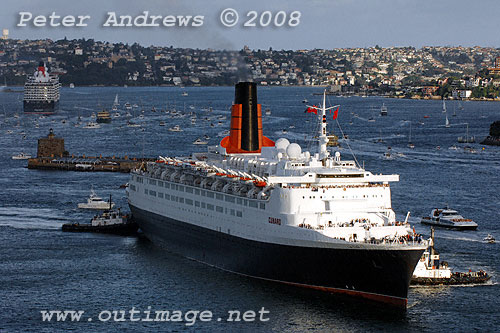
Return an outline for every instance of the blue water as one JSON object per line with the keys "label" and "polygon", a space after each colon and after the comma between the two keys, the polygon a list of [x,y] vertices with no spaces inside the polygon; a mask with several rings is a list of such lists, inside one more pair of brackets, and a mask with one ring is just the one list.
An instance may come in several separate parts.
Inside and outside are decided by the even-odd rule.
{"label": "blue water", "polygon": [[[61,109],[57,114],[43,119],[22,113],[22,94],[0,92],[0,331],[110,331],[127,329],[133,331],[305,331],[434,331],[437,327],[444,331],[496,330],[500,292],[497,275],[500,271],[499,244],[484,244],[481,239],[489,233],[500,239],[499,189],[500,148],[468,143],[477,153],[466,152],[456,138],[465,134],[465,123],[469,123],[469,133],[479,141],[487,135],[491,122],[500,119],[500,102],[466,102],[448,101],[447,106],[451,127],[445,129],[442,102],[351,97],[329,97],[329,104],[341,104],[338,122],[350,140],[342,142],[341,155],[351,160],[351,148],[360,164],[375,173],[400,174],[400,182],[392,184],[393,208],[401,220],[411,210],[410,220],[419,232],[428,235],[430,230],[418,223],[420,217],[428,214],[432,208],[446,204],[479,223],[478,231],[436,231],[436,246],[442,258],[458,271],[485,269],[494,276],[490,284],[479,286],[410,288],[408,311],[397,314],[372,305],[304,291],[238,276],[211,268],[164,251],[142,238],[63,233],[59,229],[63,222],[89,220],[92,214],[75,209],[77,203],[85,200],[91,186],[102,196],[112,195],[118,205],[126,209],[125,192],[118,186],[128,181],[128,174],[110,173],[86,173],[28,170],[25,161],[11,160],[11,156],[23,151],[36,156],[37,140],[53,128],[56,135],[65,138],[66,150],[75,155],[181,156],[188,152],[203,150],[207,147],[191,145],[194,140],[206,134],[210,137],[209,144],[216,144],[221,138],[216,135],[227,128],[234,91],[232,87],[214,88],[185,88],[190,96],[182,97],[179,88],[79,88],[62,90]],[[304,98],[317,105],[319,88],[259,87],[259,102],[272,110],[272,116],[264,116],[264,133],[272,139],[285,137],[302,145],[304,149],[311,144],[304,138],[314,129],[314,115],[304,113]],[[216,318],[224,318],[228,310],[257,311],[264,307],[268,312],[269,321],[243,322],[209,321],[186,326],[186,322],[98,322],[97,315],[104,310],[147,310],[148,306],[153,310],[211,310]],[[132,121],[142,124],[140,128],[127,128],[125,113],[99,129],[84,129],[73,125],[79,115],[85,123],[103,107],[110,108],[117,93],[122,105],[127,101],[140,106],[132,111]],[[84,322],[42,322],[40,310],[85,310]],[[187,113],[196,111],[199,121],[192,127],[189,116],[171,119],[164,113],[150,111],[153,105],[159,110],[169,107]],[[381,158],[389,145],[394,153],[404,154],[391,161]],[[390,115],[381,118],[378,111],[384,101]],[[185,130],[180,133],[169,132],[168,128],[177,124]],[[410,132],[410,122],[414,149],[407,148]],[[339,130],[335,121],[330,120],[330,126],[337,135]],[[228,117],[219,126],[219,115]],[[141,105],[145,111],[143,119],[139,118]],[[166,127],[158,126],[161,119],[166,122]],[[449,150],[455,144],[459,150]],[[375,122],[367,121],[373,115]]]}

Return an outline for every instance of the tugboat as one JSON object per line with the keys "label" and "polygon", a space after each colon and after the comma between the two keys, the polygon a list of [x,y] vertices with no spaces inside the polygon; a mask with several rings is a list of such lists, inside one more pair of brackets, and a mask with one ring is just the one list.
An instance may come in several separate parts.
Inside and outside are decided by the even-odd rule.
{"label": "tugboat", "polygon": [[424,224],[442,227],[459,230],[476,230],[478,226],[473,220],[469,219],[465,219],[463,216],[459,215],[457,211],[451,209],[447,206],[446,208],[440,209],[437,208],[432,210],[430,217],[423,217],[420,223]]}
{"label": "tugboat", "polygon": [[468,284],[485,283],[492,277],[482,270],[475,272],[469,271],[468,273],[458,272],[452,272],[447,262],[440,262],[440,257],[438,252],[434,248],[434,228],[431,228],[431,236],[428,249],[424,252],[413,273],[411,281],[411,285],[457,285]]}
{"label": "tugboat", "polygon": [[127,236],[136,234],[139,226],[127,215],[122,215],[119,210],[110,210],[103,211],[103,215],[97,215],[92,218],[90,223],[71,223],[63,224],[62,231],[73,232],[86,232],[107,233]]}

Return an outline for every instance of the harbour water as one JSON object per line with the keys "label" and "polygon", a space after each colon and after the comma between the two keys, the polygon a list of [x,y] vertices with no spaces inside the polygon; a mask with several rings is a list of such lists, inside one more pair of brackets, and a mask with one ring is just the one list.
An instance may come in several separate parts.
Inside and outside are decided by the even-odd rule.
{"label": "harbour water", "polygon": [[[229,128],[230,106],[234,96],[234,87],[204,88],[78,88],[61,90],[60,112],[47,118],[22,113],[22,94],[0,93],[0,133],[0,305],[0,331],[50,331],[71,329],[75,331],[154,330],[335,331],[433,331],[437,328],[447,331],[495,331],[499,318],[498,312],[500,259],[498,243],[488,245],[481,240],[489,233],[500,239],[499,187],[500,147],[457,143],[457,137],[465,135],[466,123],[478,142],[488,135],[489,125],[500,118],[500,103],[448,101],[447,106],[451,127],[446,128],[441,101],[398,100],[373,97],[329,97],[331,105],[340,104],[338,122],[349,139],[341,141],[340,151],[344,159],[349,157],[352,149],[358,161],[373,173],[400,174],[400,182],[392,184],[393,208],[401,220],[411,210],[410,221],[419,233],[429,236],[429,228],[419,224],[420,217],[428,215],[433,208],[448,205],[479,224],[478,231],[436,230],[436,248],[453,269],[462,271],[483,269],[494,276],[486,286],[414,287],[410,289],[408,311],[396,314],[381,307],[255,280],[214,269],[164,251],[142,238],[89,234],[62,233],[59,228],[63,223],[91,219],[92,213],[76,210],[77,203],[85,201],[91,186],[103,197],[112,194],[117,206],[127,208],[124,190],[118,187],[128,181],[128,174],[27,170],[26,161],[10,159],[22,151],[36,156],[36,140],[53,128],[56,135],[65,139],[66,150],[75,155],[183,156],[188,152],[205,150],[207,146],[191,144],[198,138],[208,134],[211,146],[220,142],[219,133]],[[306,138],[316,124],[313,114],[304,113],[303,98],[317,104],[321,99],[312,92],[321,92],[320,88],[259,87],[259,103],[273,112],[264,118],[264,133],[273,140],[283,136],[304,146],[312,145]],[[242,322],[210,321],[187,326],[185,322],[101,322],[96,318],[102,310],[148,310],[149,305],[152,310],[210,310],[217,317],[224,318],[228,310],[257,311],[264,307],[269,313],[269,321]],[[104,107],[110,109],[117,93],[120,99],[119,116],[96,130],[73,126],[80,115],[83,124]],[[83,310],[87,313],[84,322],[42,322],[42,310]],[[336,121],[329,120],[329,129],[341,137]],[[139,106],[130,110],[131,118],[126,117],[125,101]],[[383,102],[388,107],[388,117],[378,116]],[[190,116],[181,116],[191,112],[197,114],[196,124],[191,124]],[[167,108],[179,111],[177,116],[160,111]],[[180,125],[182,132],[167,131],[173,125]],[[382,157],[390,145],[392,160]],[[142,127],[126,127],[129,119]],[[414,150],[408,147],[410,128]]]}

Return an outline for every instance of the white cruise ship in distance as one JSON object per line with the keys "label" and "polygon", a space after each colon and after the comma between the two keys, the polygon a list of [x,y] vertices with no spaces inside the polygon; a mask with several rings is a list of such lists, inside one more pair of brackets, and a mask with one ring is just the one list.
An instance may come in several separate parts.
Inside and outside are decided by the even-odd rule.
{"label": "white cruise ship in distance", "polygon": [[316,107],[321,124],[319,136],[318,152],[303,152],[299,145],[282,138],[274,142],[262,135],[262,108],[257,102],[256,83],[242,82],[236,85],[235,103],[232,107],[230,134],[217,146],[211,146],[206,153],[197,153],[185,158],[160,157],[157,161],[145,164],[131,173],[128,200],[133,217],[148,238],[171,251],[218,268],[243,275],[331,293],[339,293],[382,302],[402,308],[406,308],[408,288],[413,271],[427,245],[413,232],[406,221],[397,221],[391,203],[390,182],[399,180],[399,176],[375,174],[363,169],[353,161],[343,160],[337,151],[332,157],[327,148],[326,115],[325,94],[322,107]]}
{"label": "white cruise ship in distance", "polygon": [[55,112],[58,108],[60,96],[60,85],[58,75],[49,74],[48,70],[43,61],[42,60],[33,75],[28,77],[24,87],[24,112],[29,113],[33,113],[50,114]]}

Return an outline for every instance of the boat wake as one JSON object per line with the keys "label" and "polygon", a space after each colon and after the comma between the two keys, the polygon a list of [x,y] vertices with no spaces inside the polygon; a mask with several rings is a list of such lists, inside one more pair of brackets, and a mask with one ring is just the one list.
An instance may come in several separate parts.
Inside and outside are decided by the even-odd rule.
{"label": "boat wake", "polygon": [[42,208],[33,208],[11,207],[0,207],[0,226],[6,226],[21,229],[50,229],[52,230],[61,228],[61,224],[69,221],[66,219],[61,217],[60,211],[54,209]]}

